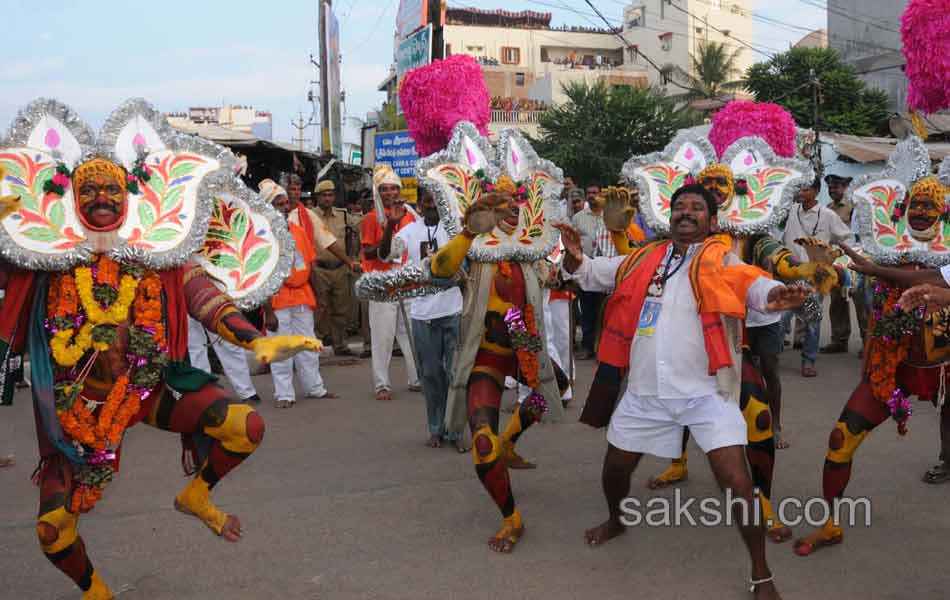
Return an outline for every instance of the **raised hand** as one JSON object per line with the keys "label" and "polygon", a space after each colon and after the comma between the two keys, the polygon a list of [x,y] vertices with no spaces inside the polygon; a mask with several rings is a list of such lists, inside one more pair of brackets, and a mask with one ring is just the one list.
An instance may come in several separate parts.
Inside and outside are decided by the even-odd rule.
{"label": "raised hand", "polygon": [[491,232],[499,222],[505,218],[508,210],[508,203],[502,195],[489,195],[482,198],[470,206],[466,212],[463,222],[466,229],[475,234],[481,234]]}
{"label": "raised hand", "polygon": [[561,234],[561,239],[566,253],[578,261],[583,260],[583,251],[581,243],[580,234],[571,226],[565,223],[556,223],[552,225],[559,230]]}
{"label": "raised hand", "polygon": [[813,291],[812,289],[804,286],[784,286],[773,288],[768,295],[768,303],[765,309],[769,312],[777,312],[799,308]]}
{"label": "raised hand", "polygon": [[828,294],[832,289],[838,285],[841,280],[839,273],[834,266],[826,263],[809,262],[799,265],[796,270],[800,277],[808,281],[814,285],[817,292],[823,295]]}
{"label": "raised hand", "polygon": [[307,351],[321,352],[323,346],[319,339],[298,335],[290,335],[288,336],[268,336],[255,339],[250,345],[255,354],[255,360],[262,364],[268,364],[285,360],[292,357],[300,352]]}
{"label": "raised hand", "polygon": [[844,244],[839,244],[839,246],[851,260],[850,269],[859,273],[872,276],[876,274],[877,265],[863,256],[859,254],[848,246]]}
{"label": "raised hand", "polygon": [[633,203],[633,198],[629,191],[625,188],[610,187],[603,192],[606,199],[603,216],[604,223],[608,230],[615,232],[624,231],[628,228],[637,211]]}

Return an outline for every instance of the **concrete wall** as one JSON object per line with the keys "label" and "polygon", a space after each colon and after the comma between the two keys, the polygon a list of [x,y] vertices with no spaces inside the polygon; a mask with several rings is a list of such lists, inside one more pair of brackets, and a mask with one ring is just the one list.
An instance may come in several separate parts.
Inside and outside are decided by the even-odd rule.
{"label": "concrete wall", "polygon": [[[690,56],[697,53],[702,43],[709,41],[724,43],[728,49],[742,48],[738,61],[738,67],[743,74],[749,66],[765,58],[733,40],[733,37],[752,43],[753,38],[753,23],[751,12],[755,7],[755,0],[744,0],[740,2],[707,0],[677,0],[676,4],[691,14],[683,13],[665,0],[634,0],[624,10],[624,38],[658,65],[674,64],[688,71],[691,65]],[[642,60],[636,61],[648,70],[651,84],[663,84],[658,72]],[[730,37],[719,33],[715,29],[730,32]],[[664,44],[664,37],[670,40]]]}
{"label": "concrete wall", "polygon": [[900,51],[902,44],[899,32],[900,17],[907,5],[908,0],[834,0],[834,11],[828,11],[829,46],[838,50],[844,60],[860,71],[883,69],[860,76],[868,85],[884,90],[891,100],[891,110],[902,111],[906,109],[906,91],[907,81],[900,68],[884,68],[904,64]]}

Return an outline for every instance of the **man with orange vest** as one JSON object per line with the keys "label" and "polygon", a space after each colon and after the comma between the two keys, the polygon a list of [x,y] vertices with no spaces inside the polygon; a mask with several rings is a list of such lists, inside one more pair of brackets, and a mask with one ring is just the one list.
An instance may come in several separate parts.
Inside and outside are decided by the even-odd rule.
{"label": "man with orange vest", "polygon": [[[269,330],[276,328],[279,336],[291,331],[297,332],[301,335],[311,335],[314,330],[314,312],[317,301],[312,282],[317,245],[339,256],[354,268],[359,267],[347,259],[339,244],[317,215],[298,202],[293,206],[286,191],[272,180],[266,179],[259,184],[261,197],[270,203],[286,217],[296,247],[295,258],[291,272],[281,288],[264,307]],[[271,368],[275,390],[275,407],[288,408],[295,404],[295,391],[293,378],[295,367],[306,397],[322,399],[339,397],[327,391],[319,371],[319,354],[312,352],[303,352],[290,359],[272,363]]]}

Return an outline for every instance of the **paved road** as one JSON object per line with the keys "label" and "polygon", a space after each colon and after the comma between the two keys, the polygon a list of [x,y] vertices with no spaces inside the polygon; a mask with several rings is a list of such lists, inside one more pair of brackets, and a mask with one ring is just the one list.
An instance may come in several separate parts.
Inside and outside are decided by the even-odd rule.
{"label": "paved road", "polygon": [[[470,457],[424,447],[424,401],[397,384],[395,401],[383,405],[372,399],[368,360],[356,366],[323,367],[325,379],[341,400],[302,400],[290,411],[262,405],[268,431],[261,449],[216,489],[220,506],[241,516],[247,534],[235,546],[214,537],[203,525],[172,510],[172,499],[182,484],[179,437],[138,425],[127,437],[120,474],[94,512],[81,520],[81,530],[96,566],[123,600],[307,598],[320,599],[684,598],[747,598],[748,565],[738,534],[731,527],[638,527],[604,547],[590,550],[582,541],[583,531],[606,516],[599,483],[604,434],[577,423],[579,407],[572,407],[565,424],[537,426],[523,436],[522,453],[540,463],[539,471],[514,473],[514,493],[526,517],[527,535],[512,556],[490,553],[484,544],[498,523],[498,515],[474,475]],[[849,529],[844,544],[807,559],[794,556],[789,545],[769,545],[769,558],[785,598],[939,598],[950,583],[947,564],[950,485],[931,487],[920,482],[921,473],[937,459],[937,422],[934,408],[919,403],[906,438],[899,438],[892,423],[882,426],[862,448],[849,494],[873,498],[872,527]],[[2,598],[79,598],[73,587],[41,556],[34,533],[37,492],[29,480],[36,458],[28,395],[21,392],[14,407],[0,409],[0,454],[16,452],[18,465],[0,471],[0,577]],[[774,496],[808,497],[818,493],[826,437],[857,377],[859,362],[853,355],[821,359],[818,379],[804,380],[796,374],[797,359],[789,350],[783,358],[787,436],[793,448],[779,452]],[[696,497],[719,496],[705,461],[694,446],[689,482],[680,492]],[[673,497],[672,490],[655,494],[642,487],[646,477],[663,466],[661,461],[647,457],[634,477],[633,496],[645,501],[655,495]],[[587,389],[592,362],[581,362],[578,387]],[[270,397],[271,383],[267,376],[255,378],[262,396]],[[394,363],[395,381],[404,381],[401,362]]]}

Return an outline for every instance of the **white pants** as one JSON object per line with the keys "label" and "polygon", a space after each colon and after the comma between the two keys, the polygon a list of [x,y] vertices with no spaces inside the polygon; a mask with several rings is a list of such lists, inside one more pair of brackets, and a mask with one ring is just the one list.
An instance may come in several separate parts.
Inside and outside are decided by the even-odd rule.
{"label": "white pants", "polygon": [[[368,308],[372,349],[372,362],[375,391],[391,390],[389,371],[393,347],[394,339],[398,339],[406,365],[409,386],[418,386],[419,382],[406,325],[400,311],[398,303],[386,303],[370,301]],[[409,308],[407,305],[406,312],[408,317]]]}
{"label": "white pants", "polygon": [[226,341],[216,334],[206,330],[200,322],[189,316],[188,321],[188,345],[189,355],[192,366],[211,373],[211,367],[208,352],[208,342],[214,346],[214,350],[228,379],[235,393],[239,399],[244,400],[256,395],[256,390],[252,382],[247,361],[245,350]]}
{"label": "white pants", "polygon": [[[275,389],[275,401],[295,401],[294,370],[299,378],[305,396],[320,398],[327,394],[319,369],[319,353],[307,351],[299,353],[292,358],[271,364],[271,372]],[[278,321],[277,335],[298,335],[314,337],[314,312],[309,306],[295,306],[274,311]]]}
{"label": "white pants", "polygon": [[[572,364],[573,359],[570,336],[570,301],[564,300],[550,301],[550,291],[546,290],[544,298],[544,322],[546,338],[546,349],[553,362],[557,364],[569,378],[572,371],[566,366]],[[519,404],[531,393],[531,388],[519,383]],[[562,396],[562,400],[571,400],[573,396],[572,387],[568,388]]]}

